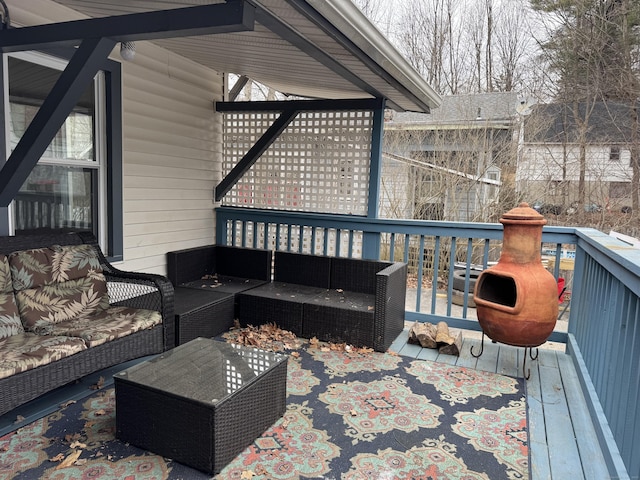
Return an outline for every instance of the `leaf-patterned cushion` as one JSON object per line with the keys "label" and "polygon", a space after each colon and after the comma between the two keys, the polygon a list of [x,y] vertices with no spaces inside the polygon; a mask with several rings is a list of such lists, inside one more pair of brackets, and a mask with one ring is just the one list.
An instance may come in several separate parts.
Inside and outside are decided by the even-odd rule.
{"label": "leaf-patterned cushion", "polygon": [[0,379],[38,367],[77,353],[88,348],[82,339],[62,336],[50,337],[44,337],[30,333],[25,333],[0,340]]}
{"label": "leaf-patterned cushion", "polygon": [[112,307],[106,310],[97,313],[91,318],[78,318],[58,323],[52,326],[51,334],[82,338],[90,348],[137,332],[161,324],[162,320],[161,314],[156,311],[126,307]]}
{"label": "leaf-patterned cushion", "polygon": [[102,272],[95,250],[89,245],[61,246],[16,252],[8,256],[18,308],[22,322],[26,330],[42,334],[50,334],[52,324],[71,319],[88,317],[99,311],[109,307],[106,280]]}
{"label": "leaf-patterned cushion", "polygon": [[24,332],[14,295],[10,273],[9,263],[5,255],[0,254],[0,339],[1,339]]}
{"label": "leaf-patterned cushion", "polygon": [[34,249],[15,252],[9,256],[13,285],[13,289],[17,292],[22,290],[44,286],[82,278],[95,273],[101,273],[102,271],[95,249],[90,245],[72,245],[70,246],[53,246],[49,248]]}

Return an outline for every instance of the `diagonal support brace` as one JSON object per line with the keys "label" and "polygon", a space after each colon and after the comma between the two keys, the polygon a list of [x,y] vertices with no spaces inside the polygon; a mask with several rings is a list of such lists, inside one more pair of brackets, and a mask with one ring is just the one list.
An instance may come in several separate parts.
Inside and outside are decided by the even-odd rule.
{"label": "diagonal support brace", "polygon": [[75,106],[85,90],[100,69],[103,63],[115,46],[116,41],[106,38],[97,38],[83,41],[71,59],[37,113],[0,172],[0,207],[7,207],[13,199]]}
{"label": "diagonal support brace", "polygon": [[234,167],[228,174],[215,188],[215,201],[220,201],[231,189],[269,147],[287,127],[300,111],[298,108],[292,109],[290,108],[283,111],[276,121],[272,124],[256,143]]}

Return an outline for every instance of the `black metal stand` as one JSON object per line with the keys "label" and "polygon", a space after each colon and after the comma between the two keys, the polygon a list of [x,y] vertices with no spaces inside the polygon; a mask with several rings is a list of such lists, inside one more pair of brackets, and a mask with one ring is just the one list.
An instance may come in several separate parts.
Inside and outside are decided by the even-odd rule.
{"label": "black metal stand", "polygon": [[[528,380],[530,377],[530,369],[526,369],[527,355],[532,360],[537,360],[539,353],[538,347],[524,347],[524,352],[523,365],[522,369],[523,377]],[[470,350],[471,355],[475,358],[479,358],[483,354],[484,348],[484,344],[485,334],[483,330],[482,334],[480,351],[477,355],[473,353],[473,345]],[[535,356],[533,356],[533,348],[535,348],[536,352]],[[497,343],[496,341],[492,340],[492,343]]]}

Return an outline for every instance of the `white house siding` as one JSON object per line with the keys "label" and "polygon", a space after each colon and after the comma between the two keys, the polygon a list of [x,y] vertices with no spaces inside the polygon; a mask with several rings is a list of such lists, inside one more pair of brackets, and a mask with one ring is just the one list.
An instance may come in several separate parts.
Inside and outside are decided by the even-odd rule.
{"label": "white house siding", "polygon": [[[213,101],[222,98],[223,78],[220,74],[147,42],[137,42],[135,60],[123,63],[123,197],[124,219],[124,261],[118,266],[123,269],[166,274],[166,251],[211,243],[215,240],[213,189],[221,178],[222,126],[219,116],[213,112]],[[12,21],[19,25],[30,25],[85,18],[81,14],[48,0],[7,0]],[[121,60],[115,49],[112,59]]]}
{"label": "white house siding", "polygon": [[[566,148],[566,162],[563,162],[564,154],[562,145],[525,145],[523,154],[517,168],[517,181],[579,181],[580,170],[579,148],[573,145]],[[585,173],[586,181],[618,182],[631,181],[632,171],[630,164],[630,150],[621,148],[619,160],[610,160],[610,147],[600,146],[587,146],[586,153],[587,163]],[[566,173],[563,173],[563,163],[564,167]]]}
{"label": "white house siding", "polygon": [[134,61],[123,63],[124,247],[126,269],[165,273],[167,251],[210,243],[214,243],[213,189],[221,177],[222,126],[218,115],[213,112],[213,99],[222,99],[223,77],[214,72],[152,45],[138,45]]}
{"label": "white house siding", "polygon": [[[566,148],[566,159],[563,166],[564,150],[562,145],[542,145],[530,144],[524,146],[522,157],[518,165],[516,176],[518,191],[525,196],[528,201],[542,201],[566,206],[580,197],[578,190],[580,175],[580,165],[579,148],[573,144]],[[610,160],[610,146],[590,145],[586,147],[585,192],[587,202],[608,207],[617,210],[622,206],[630,204],[630,197],[614,185],[629,184],[632,180],[632,169],[630,165],[630,150],[621,147],[619,160]],[[566,189],[561,184],[569,185]],[[619,195],[612,193],[617,190]]]}

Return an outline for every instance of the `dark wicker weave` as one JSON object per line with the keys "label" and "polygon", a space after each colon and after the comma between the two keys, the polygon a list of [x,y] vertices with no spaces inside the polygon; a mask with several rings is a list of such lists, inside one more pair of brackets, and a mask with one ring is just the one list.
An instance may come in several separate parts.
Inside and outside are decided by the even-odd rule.
{"label": "dark wicker weave", "polygon": [[230,293],[225,293],[218,291],[211,291],[189,288],[175,287],[175,299],[176,344],[180,345],[198,337],[206,337],[211,338],[228,330],[234,325],[234,295]]}
{"label": "dark wicker weave", "polygon": [[324,256],[316,256],[276,251],[274,266],[274,281],[270,283],[246,291],[238,295],[238,317],[242,325],[251,325],[274,324],[299,336],[303,336],[303,305],[328,289],[330,284],[330,274],[331,258]]}
{"label": "dark wicker weave", "polygon": [[326,291],[322,288],[278,282],[273,282],[238,294],[238,317],[242,326],[253,325],[274,324],[283,329],[290,331],[298,336],[303,336],[303,305],[310,301],[316,296]]}
{"label": "dark wicker weave", "polygon": [[[272,258],[272,252],[267,250],[217,245],[206,245],[167,253],[167,263],[168,277],[175,287],[180,286],[236,294],[263,284],[267,283],[271,280]],[[237,298],[235,314],[237,315]]]}
{"label": "dark wicker weave", "polygon": [[[22,250],[49,247],[53,245],[78,245],[84,243],[94,245],[100,259],[109,287],[109,293],[112,304],[124,305],[158,311],[162,313],[163,323],[151,329],[142,331],[75,354],[69,357],[0,380],[0,415],[51,390],[76,380],[90,373],[137,358],[161,352],[174,346],[173,286],[165,277],[151,274],[127,272],[116,269],[105,258],[92,234],[85,232],[75,233],[0,237],[0,253],[6,254]],[[145,293],[140,295],[141,287]]]}
{"label": "dark wicker weave", "polygon": [[404,328],[407,264],[399,262],[392,263],[365,260],[318,256],[295,253],[275,252],[274,282],[244,292],[238,296],[240,323],[257,325],[267,323],[273,323],[306,338],[316,337],[325,341],[344,342],[357,346],[367,346],[379,351],[385,351]]}
{"label": "dark wicker weave", "polygon": [[286,403],[287,356],[228,344],[214,340],[199,338],[175,349],[161,358],[146,362],[114,376],[116,392],[116,436],[121,440],[215,475],[285,413]]}
{"label": "dark wicker weave", "polygon": [[316,296],[304,304],[303,338],[310,338],[315,337],[322,341],[339,343],[344,342],[354,345],[363,346],[374,346],[374,336],[375,314],[374,310],[376,299],[374,294],[368,294],[338,290],[328,290],[322,295]]}

